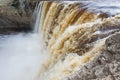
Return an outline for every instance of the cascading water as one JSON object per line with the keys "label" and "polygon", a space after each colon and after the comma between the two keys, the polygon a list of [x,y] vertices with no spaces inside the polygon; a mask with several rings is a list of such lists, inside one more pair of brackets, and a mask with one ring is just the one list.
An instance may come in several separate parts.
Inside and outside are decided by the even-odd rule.
{"label": "cascading water", "polygon": [[[49,52],[50,56],[47,61],[45,60],[43,68],[41,68],[40,72],[36,79],[39,80],[64,80],[66,76],[67,77],[71,75],[75,75],[77,70],[78,72],[82,66],[93,59],[94,59],[95,55],[97,55],[101,53],[105,48],[105,42],[108,37],[115,33],[119,32],[120,20],[119,18],[120,16],[116,14],[120,13],[119,7],[120,8],[119,4],[116,4],[119,2],[105,2],[100,4],[99,2],[95,1],[69,1],[53,2],[45,1],[41,3],[43,4],[42,5],[40,17],[39,32],[42,32],[43,38],[46,44],[48,52]],[[111,5],[106,5],[109,4]]]}
{"label": "cascading water", "polygon": [[[47,54],[46,48],[44,42],[42,38],[42,35],[39,33],[38,33],[37,29],[34,28],[33,30],[33,34],[32,32],[28,33],[14,33],[10,35],[1,35],[0,38],[0,80],[35,80],[36,75],[38,75],[40,67],[41,67],[44,61],[45,59],[46,61],[47,56],[49,56],[49,54]],[[40,9],[38,6],[38,10],[37,8],[35,14],[40,14]],[[35,25],[38,26],[39,22],[39,19],[37,18]],[[36,16],[39,17],[39,15]]]}
{"label": "cascading water", "polygon": [[41,3],[43,2],[39,3],[37,7],[36,7],[33,15],[36,15],[34,16],[36,19],[34,27],[34,32],[36,33],[37,31],[37,34],[40,30],[38,29],[41,28],[37,26],[41,26],[40,23],[41,25],[40,21],[41,22],[40,18],[41,16],[42,7],[43,3]]}
{"label": "cascading water", "polygon": [[[105,48],[105,42],[107,38],[116,33],[119,33],[120,29],[120,15],[117,13],[120,13],[120,6],[118,2],[105,2],[100,4],[99,2],[95,1],[60,1],[42,1],[38,6],[38,7],[35,12],[36,13],[37,13],[36,17],[37,17],[35,25],[34,33],[24,34],[24,33],[14,35],[4,36],[3,35],[0,39],[1,46],[0,44],[0,64],[3,66],[0,66],[0,80],[64,80],[71,75],[76,75],[80,68],[86,64],[90,61],[94,59],[94,57],[102,52]],[[110,4],[109,6],[106,4]],[[73,80],[75,79],[71,79],[69,80]]]}

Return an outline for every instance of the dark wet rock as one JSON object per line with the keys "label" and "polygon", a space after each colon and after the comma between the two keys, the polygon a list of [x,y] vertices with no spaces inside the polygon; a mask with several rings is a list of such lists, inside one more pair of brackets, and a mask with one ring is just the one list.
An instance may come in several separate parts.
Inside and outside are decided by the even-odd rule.
{"label": "dark wet rock", "polygon": [[7,33],[17,31],[23,31],[30,30],[30,23],[34,10],[34,9],[36,5],[38,0],[10,0],[6,2],[6,0],[1,0],[0,9],[0,33]]}

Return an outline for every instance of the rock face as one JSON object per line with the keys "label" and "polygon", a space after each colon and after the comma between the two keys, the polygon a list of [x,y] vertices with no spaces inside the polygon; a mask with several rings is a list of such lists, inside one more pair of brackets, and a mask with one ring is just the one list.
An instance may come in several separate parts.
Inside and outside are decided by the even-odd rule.
{"label": "rock face", "polygon": [[[41,80],[102,80],[100,79],[107,80],[119,80],[119,72],[120,74],[119,67],[120,63],[119,62],[119,49],[120,47],[118,43],[119,43],[119,38],[114,38],[118,36],[119,36],[120,30],[120,9],[119,11],[120,6],[116,4],[119,2],[112,2],[82,1],[63,1],[59,2],[55,1],[43,1],[45,2],[41,2],[39,8],[41,12],[40,13],[38,17],[39,19],[38,30],[43,36],[48,51],[50,56],[48,58],[44,63],[42,68],[41,68],[39,76],[37,78]],[[106,4],[111,4],[109,5]]]}
{"label": "rock face", "polygon": [[95,57],[94,60],[93,60],[89,62],[80,69],[76,74],[72,75],[72,78],[71,76],[66,80],[120,80],[120,74],[119,76],[120,72],[120,33],[118,33],[114,35],[107,39],[105,45],[106,43],[106,47],[105,51],[104,51],[100,54]]}
{"label": "rock face", "polygon": [[5,33],[5,34],[16,31],[16,32],[19,31],[26,31],[30,29],[30,23],[34,10],[35,7],[37,3],[37,0],[7,0],[9,1],[4,0],[0,0],[0,33]]}

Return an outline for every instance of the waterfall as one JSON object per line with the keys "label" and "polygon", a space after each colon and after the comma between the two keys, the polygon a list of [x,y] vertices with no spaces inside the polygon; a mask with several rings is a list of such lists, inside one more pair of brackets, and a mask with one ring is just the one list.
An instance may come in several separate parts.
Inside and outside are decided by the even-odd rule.
{"label": "waterfall", "polygon": [[[35,9],[34,14],[33,14],[36,19],[34,27],[34,32],[39,32],[40,31],[40,27],[43,27],[39,24],[42,24],[40,23],[41,19],[40,21],[41,15],[41,14],[43,2],[40,2],[36,8]],[[39,26],[39,27],[38,28],[38,26]]]}
{"label": "waterfall", "polygon": [[[106,39],[110,37],[111,35],[120,31],[119,29],[120,23],[120,15],[117,13],[120,13],[120,7],[118,3],[118,2],[101,2],[101,5],[99,2],[95,1],[57,1],[43,1],[41,6],[38,7],[38,12],[36,24],[35,29],[37,29],[42,35],[48,51],[49,56],[47,60],[44,61],[44,64],[40,70],[39,74],[37,75],[36,80],[63,80],[69,76],[71,75],[75,75],[77,71],[88,62],[94,59],[94,57],[104,51],[105,47],[105,43]],[[111,5],[106,5],[109,4]]]}
{"label": "waterfall", "polygon": [[0,70],[0,80],[80,80],[71,78],[71,76],[75,75],[79,76],[78,73],[81,68],[89,62],[93,60],[96,56],[102,53],[106,48],[105,44],[106,40],[107,39],[111,36],[117,33],[120,33],[120,6],[119,1],[109,1],[111,2],[106,1],[102,2],[101,0],[97,1],[93,1],[40,1],[35,10],[34,15],[36,18],[34,26],[34,33],[26,33],[28,34],[23,33],[12,35],[10,35],[0,36],[0,65],[1,63]]}
{"label": "waterfall", "polygon": [[[0,35],[0,72],[0,80],[35,80],[36,75],[38,75],[39,71],[39,70],[43,64],[44,61],[48,58],[49,54],[47,54],[47,51],[44,42],[40,33],[37,33],[37,29],[33,29],[34,31],[35,32],[23,33],[15,33],[8,35]],[[35,24],[35,26],[39,26],[39,23],[40,19],[38,17]],[[40,14],[40,4],[36,12],[34,13]],[[22,5],[22,0],[20,0],[21,2]],[[23,6],[21,5],[21,7],[25,7]],[[38,14],[37,17],[39,16]]]}

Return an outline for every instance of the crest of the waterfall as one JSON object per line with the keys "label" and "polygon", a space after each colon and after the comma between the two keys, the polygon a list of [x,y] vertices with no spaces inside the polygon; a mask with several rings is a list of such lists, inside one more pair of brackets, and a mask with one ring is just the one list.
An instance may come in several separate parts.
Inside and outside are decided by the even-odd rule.
{"label": "crest of the waterfall", "polygon": [[44,2],[40,2],[36,7],[33,15],[34,15],[35,19],[34,28],[34,32],[39,32],[41,28],[41,14],[43,3]]}

